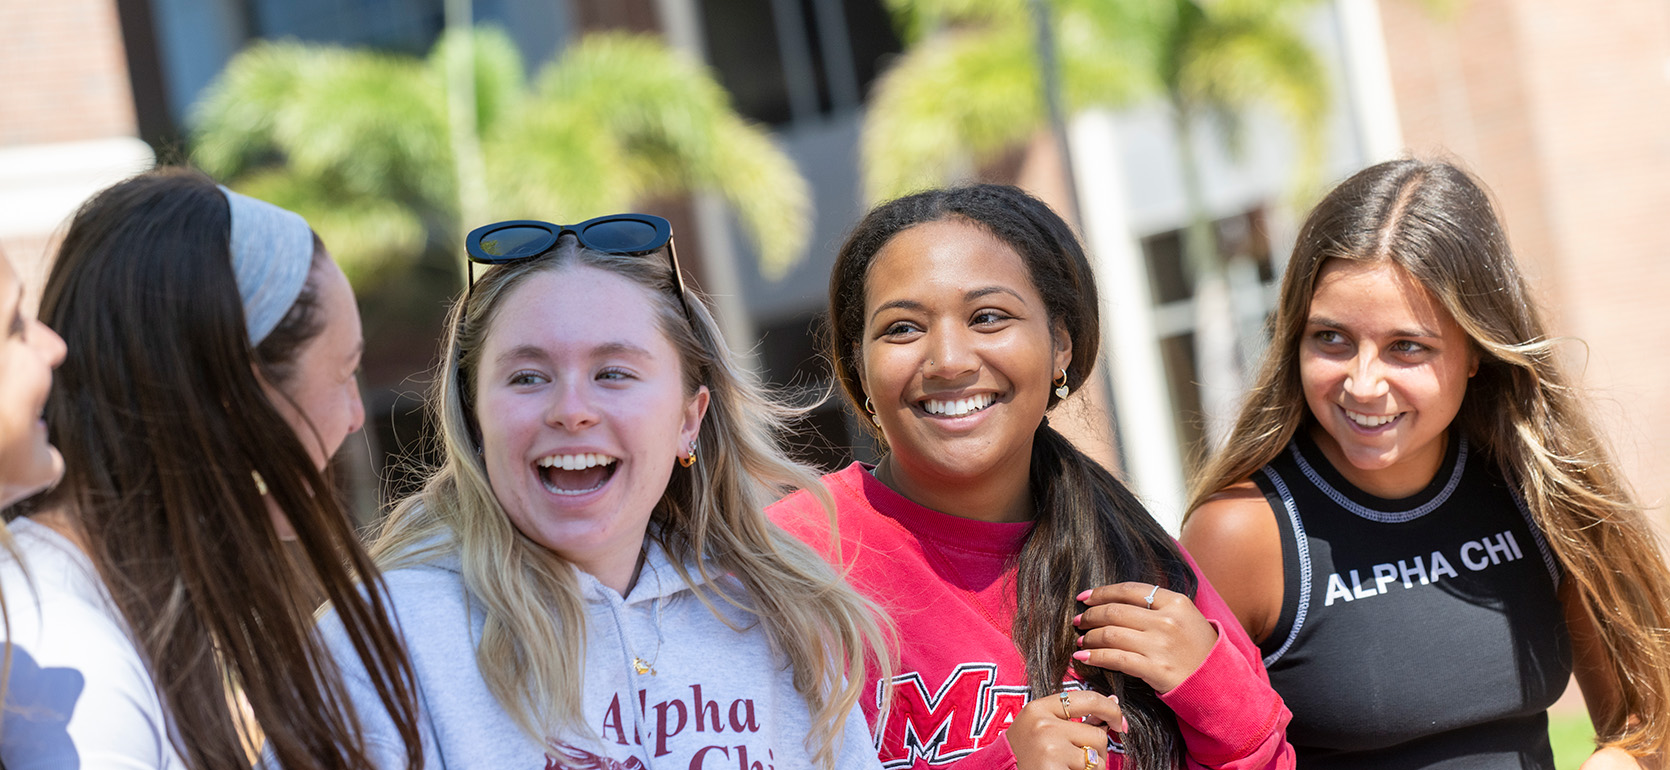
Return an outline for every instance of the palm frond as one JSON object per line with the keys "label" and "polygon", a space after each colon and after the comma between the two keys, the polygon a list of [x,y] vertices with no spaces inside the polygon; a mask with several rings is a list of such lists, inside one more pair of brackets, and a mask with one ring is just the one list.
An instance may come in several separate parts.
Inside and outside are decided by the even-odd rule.
{"label": "palm frond", "polygon": [[947,182],[965,170],[971,161],[979,163],[1030,137],[1045,119],[1037,61],[1028,29],[1011,27],[966,30],[940,35],[915,47],[876,83],[862,129],[861,152],[867,200],[878,201]]}
{"label": "palm frond", "polygon": [[618,149],[612,154],[635,200],[689,190],[710,190],[723,196],[736,210],[747,234],[760,250],[763,271],[777,275],[800,257],[809,236],[812,212],[806,182],[787,155],[772,143],[766,131],[739,118],[730,106],[729,97],[708,70],[652,37],[614,33],[589,34],[538,76],[535,87],[536,98],[556,109],[568,109],[601,129]]}
{"label": "palm frond", "polygon": [[354,194],[322,184],[320,180],[301,176],[283,168],[272,168],[247,175],[238,181],[234,189],[294,211],[306,219],[352,281],[361,286],[372,281],[391,264],[424,249],[425,225],[409,208],[394,201]]}

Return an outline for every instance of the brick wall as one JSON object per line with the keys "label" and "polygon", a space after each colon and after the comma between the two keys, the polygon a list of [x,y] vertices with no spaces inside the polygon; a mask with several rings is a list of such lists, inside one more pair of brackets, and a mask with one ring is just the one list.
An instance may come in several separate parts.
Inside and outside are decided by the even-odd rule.
{"label": "brick wall", "polygon": [[1555,333],[1573,338],[1565,349],[1638,492],[1662,523],[1670,490],[1670,360],[1661,347],[1670,324],[1670,121],[1670,7],[1660,0],[1611,0],[1602,7],[1585,0],[1470,0],[1449,16],[1434,18],[1413,0],[1380,0],[1396,99],[1406,143],[1416,154],[1449,153],[1483,178],[1498,199],[1513,242],[1549,312]]}
{"label": "brick wall", "polygon": [[0,0],[0,146],[73,141],[136,134],[131,92],[114,0]]}

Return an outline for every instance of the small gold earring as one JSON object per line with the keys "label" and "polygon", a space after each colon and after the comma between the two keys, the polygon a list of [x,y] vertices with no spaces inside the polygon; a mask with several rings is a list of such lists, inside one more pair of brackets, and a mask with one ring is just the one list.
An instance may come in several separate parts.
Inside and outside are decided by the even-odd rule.
{"label": "small gold earring", "polygon": [[251,475],[253,480],[260,495],[264,497],[269,494],[269,488],[263,477],[258,470],[252,470]]}
{"label": "small gold earring", "polygon": [[697,442],[693,440],[689,443],[687,455],[678,459],[682,466],[688,468],[695,464],[697,457]]}
{"label": "small gold earring", "polygon": [[871,420],[878,428],[882,425],[878,415],[874,409],[870,398],[866,397],[864,405],[865,410],[868,414]]}
{"label": "small gold earring", "polygon": [[1059,377],[1052,382],[1056,387],[1054,392],[1057,397],[1063,399],[1069,395],[1070,390],[1067,384],[1067,370],[1063,368]]}

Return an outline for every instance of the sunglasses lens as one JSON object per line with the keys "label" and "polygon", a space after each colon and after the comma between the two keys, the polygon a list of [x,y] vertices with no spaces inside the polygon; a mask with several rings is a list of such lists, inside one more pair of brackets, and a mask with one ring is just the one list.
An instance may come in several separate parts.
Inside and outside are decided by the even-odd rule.
{"label": "sunglasses lens", "polygon": [[480,249],[491,257],[519,258],[533,256],[551,245],[551,231],[542,227],[528,226],[511,226],[495,230],[480,239]]}
{"label": "sunglasses lens", "polygon": [[606,252],[624,253],[650,251],[665,245],[665,239],[658,237],[656,227],[646,222],[627,220],[610,220],[591,225],[586,228],[582,239],[589,247]]}

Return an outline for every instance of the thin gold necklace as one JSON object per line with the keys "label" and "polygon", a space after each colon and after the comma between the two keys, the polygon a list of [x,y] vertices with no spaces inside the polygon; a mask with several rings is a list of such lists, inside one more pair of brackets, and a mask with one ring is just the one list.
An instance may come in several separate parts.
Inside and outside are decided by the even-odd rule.
{"label": "thin gold necklace", "polygon": [[[658,659],[663,639],[661,624],[661,610],[663,599],[658,571],[651,567],[651,571],[655,576],[657,589],[653,613],[653,618],[656,631],[656,647],[652,659],[646,660],[635,653],[632,661],[632,665],[637,675],[645,675],[656,676],[657,672],[654,666]],[[641,552],[639,569],[641,574],[642,567],[647,566],[647,550]]]}

